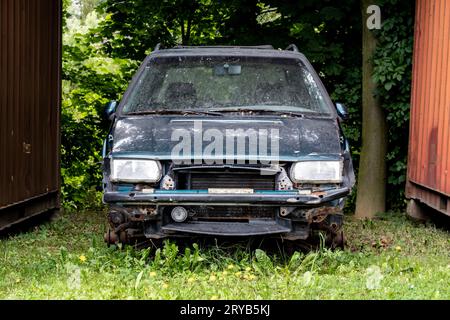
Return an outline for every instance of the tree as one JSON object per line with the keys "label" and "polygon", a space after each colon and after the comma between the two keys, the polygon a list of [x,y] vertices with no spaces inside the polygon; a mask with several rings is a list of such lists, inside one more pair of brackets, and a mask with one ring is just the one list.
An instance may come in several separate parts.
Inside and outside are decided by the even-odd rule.
{"label": "tree", "polygon": [[162,43],[163,47],[170,47],[177,44],[188,45],[210,44],[215,38],[220,36],[220,31],[231,10],[237,10],[235,6],[227,4],[236,0],[213,1],[207,0],[167,0],[163,1],[157,0],[138,0],[128,1],[106,0],[97,8],[102,14],[106,14],[106,19],[100,25],[93,39],[96,43],[101,40],[104,52],[110,56],[131,59],[140,61],[154,48],[157,43]]}
{"label": "tree", "polygon": [[91,29],[95,29],[102,20],[93,10],[83,18],[79,14],[79,3],[64,1],[64,8],[63,46],[62,65],[63,69],[62,76],[61,149],[61,164],[63,204],[65,208],[82,208],[100,203],[101,195],[95,192],[95,187],[101,185],[101,172],[100,168],[102,141],[109,123],[101,118],[105,103],[111,100],[120,98],[121,93],[125,90],[128,80],[132,75],[128,72],[137,68],[137,63],[129,59],[111,58],[103,55],[98,52],[99,43],[91,43],[88,35]]}
{"label": "tree", "polygon": [[368,6],[374,4],[374,0],[362,0],[363,32],[363,41],[362,86],[362,148],[359,167],[358,182],[358,192],[356,204],[356,216],[360,218],[373,217],[376,212],[385,212],[386,164],[387,143],[386,124],[385,116],[379,98],[376,94],[377,85],[373,77],[373,58],[377,43],[374,34],[366,25],[366,21],[365,17]]}
{"label": "tree", "polygon": [[386,115],[386,122],[388,129],[388,152],[386,157],[387,175],[386,202],[387,210],[401,211],[405,209],[406,200],[404,195],[406,176],[408,145],[410,104],[412,76],[412,57],[414,37],[414,29],[415,7],[411,0],[380,0],[383,16],[382,27],[374,33],[377,39],[377,47],[374,57],[374,78],[377,83],[377,92]]}

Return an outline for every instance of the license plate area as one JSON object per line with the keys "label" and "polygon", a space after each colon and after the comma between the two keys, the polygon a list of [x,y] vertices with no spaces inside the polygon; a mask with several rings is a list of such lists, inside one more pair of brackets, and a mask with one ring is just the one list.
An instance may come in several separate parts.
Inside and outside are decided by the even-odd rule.
{"label": "license plate area", "polygon": [[254,192],[254,190],[249,188],[208,188],[208,193],[211,194],[253,194]]}

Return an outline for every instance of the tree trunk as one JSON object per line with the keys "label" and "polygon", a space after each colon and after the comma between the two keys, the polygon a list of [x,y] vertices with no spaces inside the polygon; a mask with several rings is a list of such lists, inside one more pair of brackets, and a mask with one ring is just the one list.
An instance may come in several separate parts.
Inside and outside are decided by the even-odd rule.
{"label": "tree trunk", "polygon": [[188,45],[190,44],[191,27],[191,18],[188,18],[187,23],[187,28],[185,36],[185,44]]}
{"label": "tree trunk", "polygon": [[368,6],[374,4],[374,0],[362,0],[363,34],[363,44],[362,53],[363,57],[362,74],[362,147],[359,168],[357,191],[356,210],[355,215],[359,218],[372,218],[376,213],[385,211],[386,166],[387,139],[386,124],[385,116],[378,98],[374,96],[376,87],[376,83],[372,80],[373,66],[372,60],[374,51],[376,47],[376,40],[371,30],[367,28],[366,23],[367,15],[366,10]]}
{"label": "tree trunk", "polygon": [[185,32],[185,30],[184,19],[180,19],[181,36],[182,43],[180,44],[185,45],[186,45]]}

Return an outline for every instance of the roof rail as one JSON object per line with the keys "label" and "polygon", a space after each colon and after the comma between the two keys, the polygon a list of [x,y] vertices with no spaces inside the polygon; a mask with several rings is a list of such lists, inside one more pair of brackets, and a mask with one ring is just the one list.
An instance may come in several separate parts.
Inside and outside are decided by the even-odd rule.
{"label": "roof rail", "polygon": [[284,50],[290,50],[295,52],[299,52],[298,48],[295,44],[291,44]]}
{"label": "roof rail", "polygon": [[157,43],[153,51],[157,51],[160,50],[161,46],[161,43]]}
{"label": "roof rail", "polygon": [[222,45],[218,45],[212,46],[214,45],[198,46],[190,46],[182,45],[178,45],[172,48],[175,49],[194,48],[228,48],[247,49],[272,49],[273,51],[274,47],[271,45],[262,45],[248,46]]}

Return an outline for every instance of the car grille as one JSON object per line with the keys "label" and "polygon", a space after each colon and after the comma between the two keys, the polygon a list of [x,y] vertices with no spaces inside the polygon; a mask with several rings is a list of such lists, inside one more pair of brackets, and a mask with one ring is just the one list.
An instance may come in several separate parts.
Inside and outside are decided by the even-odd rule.
{"label": "car grille", "polygon": [[195,189],[222,188],[247,188],[257,190],[275,190],[275,179],[273,175],[261,175],[258,173],[239,172],[221,173],[211,173],[203,172],[201,173],[187,173],[188,177],[186,177],[187,185],[187,189]]}

